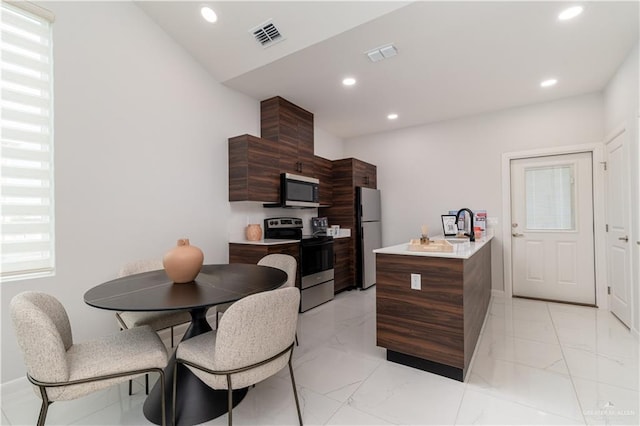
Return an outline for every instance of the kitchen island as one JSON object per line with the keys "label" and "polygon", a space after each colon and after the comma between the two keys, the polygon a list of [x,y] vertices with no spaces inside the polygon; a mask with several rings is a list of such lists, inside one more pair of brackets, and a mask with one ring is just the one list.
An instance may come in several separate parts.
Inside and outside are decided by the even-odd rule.
{"label": "kitchen island", "polygon": [[461,381],[465,378],[487,311],[491,294],[491,237],[485,237],[473,242],[454,243],[451,252],[411,251],[408,243],[374,250],[376,254],[376,299],[377,345],[386,348],[388,360],[435,373]]}

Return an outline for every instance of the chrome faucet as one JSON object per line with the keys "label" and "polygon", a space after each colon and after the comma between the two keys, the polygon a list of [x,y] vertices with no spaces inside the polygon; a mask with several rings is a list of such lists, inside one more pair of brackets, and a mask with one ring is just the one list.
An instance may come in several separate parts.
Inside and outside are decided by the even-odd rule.
{"label": "chrome faucet", "polygon": [[466,211],[468,214],[470,218],[470,229],[469,233],[464,233],[465,236],[469,236],[469,241],[474,243],[475,239],[474,224],[473,213],[470,209],[466,208],[461,208],[456,214],[456,224],[458,223],[461,213]]}

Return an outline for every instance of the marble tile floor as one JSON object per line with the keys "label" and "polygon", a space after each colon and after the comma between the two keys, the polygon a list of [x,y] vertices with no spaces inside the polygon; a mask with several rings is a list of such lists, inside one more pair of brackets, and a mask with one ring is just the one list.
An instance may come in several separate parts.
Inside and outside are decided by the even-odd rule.
{"label": "marble tile floor", "polygon": [[[540,424],[639,425],[639,341],[610,313],[592,308],[494,296],[467,378],[463,383],[386,361],[384,350],[375,346],[375,288],[341,293],[333,301],[300,315],[298,332],[301,344],[294,352],[294,369],[305,425],[365,425]],[[49,409],[48,424],[107,425],[135,425],[148,424],[141,411],[144,400],[143,380],[138,379],[134,396],[128,396],[126,383],[75,401],[54,403]],[[269,425],[296,424],[297,419],[288,371],[284,369],[275,376],[257,385],[234,411],[234,425]],[[35,424],[40,401],[26,384],[4,390],[2,398],[2,424],[14,425]],[[226,415],[207,423],[213,425],[226,425]]]}

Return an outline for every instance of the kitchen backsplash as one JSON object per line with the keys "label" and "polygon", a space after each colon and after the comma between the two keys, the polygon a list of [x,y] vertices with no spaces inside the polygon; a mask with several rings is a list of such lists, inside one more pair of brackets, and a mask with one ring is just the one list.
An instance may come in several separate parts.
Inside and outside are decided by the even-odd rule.
{"label": "kitchen backsplash", "polygon": [[306,209],[264,208],[262,203],[246,201],[248,202],[234,202],[230,203],[230,216],[228,230],[229,241],[240,241],[245,240],[245,229],[248,224],[255,223],[259,223],[264,230],[264,219],[274,217],[294,217],[303,219],[303,234],[311,234],[311,218],[318,215],[317,209]]}

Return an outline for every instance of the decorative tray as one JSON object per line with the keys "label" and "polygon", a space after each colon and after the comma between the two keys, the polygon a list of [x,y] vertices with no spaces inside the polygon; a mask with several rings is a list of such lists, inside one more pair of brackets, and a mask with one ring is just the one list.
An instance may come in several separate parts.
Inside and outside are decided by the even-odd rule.
{"label": "decorative tray", "polygon": [[453,252],[453,244],[452,244],[445,240],[430,240],[425,243],[421,243],[419,239],[412,239],[410,242],[408,247],[409,251],[434,252]]}

